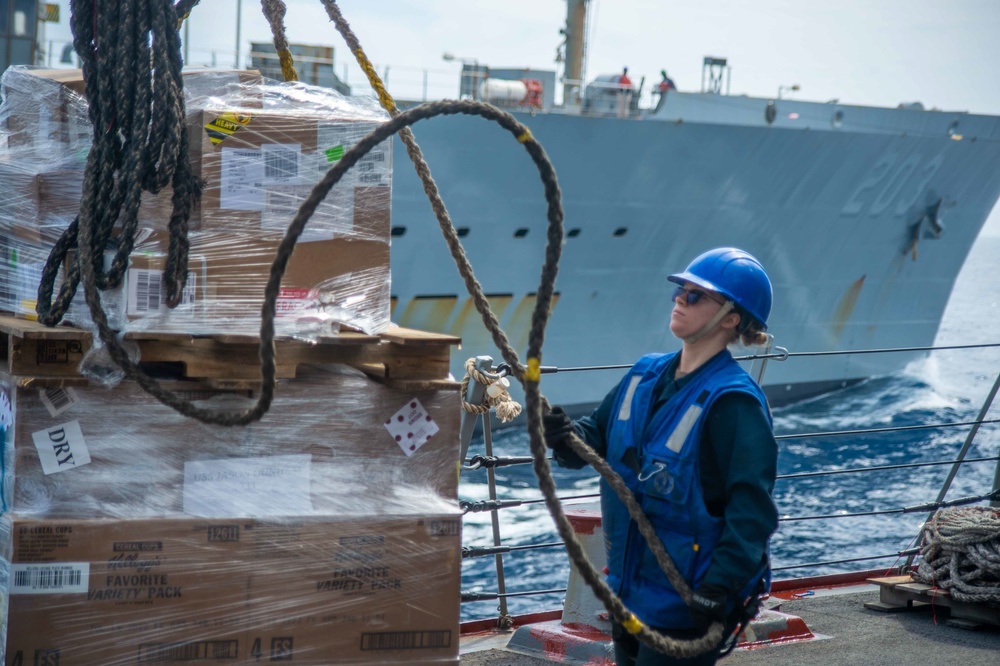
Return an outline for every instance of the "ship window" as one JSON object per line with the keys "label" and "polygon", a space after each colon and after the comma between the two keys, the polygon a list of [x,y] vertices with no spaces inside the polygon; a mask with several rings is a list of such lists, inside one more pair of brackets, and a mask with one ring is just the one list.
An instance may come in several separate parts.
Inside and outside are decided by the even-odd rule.
{"label": "ship window", "polygon": [[628,231],[627,227],[619,227],[613,232],[613,236],[618,237],[620,237],[626,235]]}
{"label": "ship window", "polygon": [[517,229],[514,233],[514,238],[523,238],[528,235],[529,230],[523,227]]}
{"label": "ship window", "polygon": [[838,128],[842,126],[843,120],[843,111],[839,110],[834,113],[832,120],[832,124],[834,128]]}
{"label": "ship window", "polygon": [[469,228],[467,227],[460,227],[456,229],[457,235],[459,238],[467,236],[469,232]]}
{"label": "ship window", "polygon": [[406,234],[407,228],[404,226],[392,226],[390,233],[392,237],[400,237]]}
{"label": "ship window", "polygon": [[581,232],[580,228],[575,228],[568,230],[566,235],[570,238],[574,238],[578,236]]}

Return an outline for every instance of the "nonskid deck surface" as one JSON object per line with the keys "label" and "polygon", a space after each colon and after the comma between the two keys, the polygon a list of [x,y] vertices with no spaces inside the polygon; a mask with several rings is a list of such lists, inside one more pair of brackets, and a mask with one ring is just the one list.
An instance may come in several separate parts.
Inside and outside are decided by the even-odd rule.
{"label": "nonskid deck surface", "polygon": [[[878,601],[879,591],[865,586],[865,591],[827,595],[781,601],[781,611],[801,618],[819,639],[765,646],[751,650],[738,649],[719,663],[730,665],[768,665],[894,666],[956,664],[964,666],[995,666],[1000,652],[1000,627],[974,631],[947,626],[945,613],[930,608],[918,611],[888,614],[865,609],[864,603]],[[510,652],[501,647],[462,654],[460,661],[464,666],[539,666],[555,662]],[[767,606],[773,606],[777,600],[772,600]]]}

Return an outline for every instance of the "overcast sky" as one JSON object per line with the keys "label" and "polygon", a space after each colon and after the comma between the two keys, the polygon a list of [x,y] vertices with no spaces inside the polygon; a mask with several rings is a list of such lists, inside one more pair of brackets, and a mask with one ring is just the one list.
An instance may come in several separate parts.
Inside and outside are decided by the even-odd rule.
{"label": "overcast sky", "polygon": [[[733,94],[775,97],[780,86],[800,85],[800,92],[787,94],[798,99],[884,106],[919,100],[927,107],[1000,115],[1000,83],[994,69],[1000,61],[1000,0],[590,0],[586,76],[617,72],[627,65],[635,84],[645,75],[648,89],[665,67],[682,92],[700,89],[704,55],[729,58]],[[408,99],[423,95],[425,74],[430,97],[455,96],[460,63],[443,61],[442,53],[496,67],[558,68],[554,60],[566,14],[566,0],[341,0],[339,6],[381,74],[388,65],[389,92]],[[207,63],[214,53],[217,65],[232,66],[235,57],[237,6],[242,14],[240,48],[244,64],[251,41],[269,42],[272,37],[257,0],[204,0],[192,13],[189,29],[190,61]],[[361,83],[360,72],[318,0],[287,0],[286,24],[289,41],[334,46],[337,73],[355,86]],[[68,2],[64,0],[61,24],[49,24],[46,36],[58,54],[59,42],[69,40]],[[1000,233],[1000,215],[992,216],[990,233]]]}

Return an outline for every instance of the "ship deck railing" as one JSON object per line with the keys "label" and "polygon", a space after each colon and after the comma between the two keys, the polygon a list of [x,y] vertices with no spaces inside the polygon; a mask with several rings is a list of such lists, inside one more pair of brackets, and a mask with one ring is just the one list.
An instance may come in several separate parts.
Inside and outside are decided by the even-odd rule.
{"label": "ship deck railing", "polygon": [[[898,516],[926,513],[928,518],[939,508],[989,501],[992,506],[1000,506],[1000,455],[969,457],[968,453],[981,427],[1000,423],[1000,418],[986,418],[1000,388],[999,373],[974,419],[914,425],[775,434],[779,442],[799,439],[873,435],[892,432],[968,429],[960,451],[947,459],[907,463],[819,469],[812,471],[777,475],[777,482],[791,483],[822,476],[871,474],[899,470],[924,470],[951,467],[936,496],[910,506],[894,506],[868,511],[851,511],[833,507],[822,514],[786,515],[779,505],[779,533],[790,524],[805,521],[837,521],[868,517],[890,520]],[[507,599],[566,593],[566,587],[507,590],[504,572],[504,556],[539,549],[562,550],[563,541],[508,545],[504,543],[499,512],[544,503],[540,490],[536,499],[501,498],[494,471],[498,468],[532,464],[532,456],[498,456],[494,454],[490,413],[482,414],[481,442],[485,451],[466,457],[477,415],[468,415],[463,434],[463,482],[479,471],[486,470],[488,500],[459,501],[466,516],[489,512],[493,538],[490,544],[463,544],[463,560],[494,556],[496,564],[495,584],[477,586],[477,591],[462,591],[462,604],[488,601],[495,602],[498,622],[510,617]],[[866,563],[885,572],[905,572],[919,552],[919,546],[856,557],[826,559],[821,561],[779,563],[771,568],[777,581],[796,577],[797,572],[835,569],[843,570],[845,566]],[[1000,347],[1000,343],[990,344],[960,345],[792,353],[780,348],[735,358],[750,363],[750,373],[761,382],[768,361],[814,356],[979,349]],[[950,500],[945,499],[961,466],[987,464],[996,466],[992,488],[983,488],[979,494]],[[548,372],[584,372],[592,370],[629,369],[630,365],[604,365],[572,368],[547,368]],[[560,500],[567,503],[598,502],[599,493],[561,495]],[[492,358],[480,356],[476,359],[481,371],[496,372],[499,368],[491,368]],[[483,388],[472,382],[466,400],[474,401],[473,392]],[[917,542],[920,534],[914,534],[912,544]]]}

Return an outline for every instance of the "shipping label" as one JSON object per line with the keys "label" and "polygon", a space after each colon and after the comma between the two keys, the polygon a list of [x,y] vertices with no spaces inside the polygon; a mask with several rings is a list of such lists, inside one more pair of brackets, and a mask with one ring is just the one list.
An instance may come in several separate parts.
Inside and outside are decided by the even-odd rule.
{"label": "shipping label", "polygon": [[183,499],[184,513],[197,516],[240,515],[266,517],[311,514],[313,510],[310,493],[311,455],[295,455],[191,461],[185,462]]}
{"label": "shipping label", "polygon": [[91,462],[88,449],[80,427],[79,421],[72,421],[32,433],[32,438],[39,456],[43,472],[47,475],[74,469]]}
{"label": "shipping label", "polygon": [[[163,277],[165,272],[161,270],[130,268],[127,275],[126,313],[131,316],[154,314],[165,314],[171,311],[167,304],[167,295]],[[181,314],[185,305],[189,308],[194,305],[197,291],[197,272],[188,272],[187,279],[181,295],[181,301],[173,312]]]}
{"label": "shipping label", "polygon": [[418,399],[414,398],[384,422],[384,426],[400,447],[406,456],[411,456],[440,429]]}
{"label": "shipping label", "polygon": [[12,564],[10,595],[62,594],[83,594],[88,593],[90,562],[63,562],[65,563]]}
{"label": "shipping label", "polygon": [[55,417],[69,409],[80,401],[79,397],[72,387],[59,387],[55,388],[47,388],[39,389],[39,398],[51,416]]}

